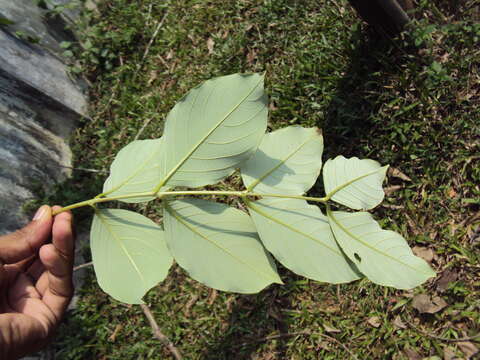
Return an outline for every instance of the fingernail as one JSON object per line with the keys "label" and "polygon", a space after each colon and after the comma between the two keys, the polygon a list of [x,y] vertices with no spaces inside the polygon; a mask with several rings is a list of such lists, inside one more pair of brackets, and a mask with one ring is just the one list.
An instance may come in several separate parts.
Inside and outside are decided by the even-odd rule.
{"label": "fingernail", "polygon": [[45,214],[48,208],[48,206],[44,205],[38,209],[33,218],[33,222],[34,221],[41,219]]}

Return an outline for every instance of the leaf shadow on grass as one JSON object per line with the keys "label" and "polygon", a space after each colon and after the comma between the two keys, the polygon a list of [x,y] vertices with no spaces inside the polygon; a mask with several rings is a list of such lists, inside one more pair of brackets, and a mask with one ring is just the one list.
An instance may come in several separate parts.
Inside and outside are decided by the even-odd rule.
{"label": "leaf shadow on grass", "polygon": [[[292,340],[293,336],[285,336],[289,331],[288,319],[282,310],[289,309],[293,306],[289,296],[285,296],[286,292],[291,291],[296,286],[294,282],[303,278],[290,272],[277,263],[279,272],[286,285],[281,287],[275,284],[272,285],[258,294],[252,295],[236,295],[224,336],[214,341],[202,354],[201,359],[209,360],[252,359],[254,355],[270,353],[274,354],[275,358],[287,358],[288,343]],[[279,338],[273,338],[279,334]]]}
{"label": "leaf shadow on grass", "polygon": [[393,78],[398,76],[402,70],[402,64],[409,49],[402,48],[396,43],[381,38],[372,31],[364,32],[360,31],[352,33],[351,43],[355,44],[352,48],[350,54],[350,62],[345,72],[345,76],[339,81],[336,92],[333,96],[326,113],[326,117],[323,124],[317,124],[324,128],[325,142],[325,158],[332,158],[340,154],[347,157],[354,156],[366,156],[365,151],[362,145],[366,144],[375,128],[394,120],[385,118],[378,121],[379,112],[384,104],[382,94],[385,88]]}

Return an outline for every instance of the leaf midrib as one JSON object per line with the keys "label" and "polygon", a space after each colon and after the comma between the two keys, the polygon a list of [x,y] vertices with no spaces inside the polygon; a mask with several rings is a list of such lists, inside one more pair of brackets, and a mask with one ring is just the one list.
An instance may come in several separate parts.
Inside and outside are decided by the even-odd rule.
{"label": "leaf midrib", "polygon": [[313,134],[315,135],[310,136],[293,151],[287,156],[280,161],[277,165],[272,168],[263,175],[261,176],[247,187],[247,190],[251,191],[267,177],[271,175],[274,172],[281,166],[284,164],[293,156],[299,151],[300,151],[302,147],[313,139],[317,137],[319,135]]}
{"label": "leaf midrib", "polygon": [[[157,151],[152,152],[152,154],[145,159],[137,169],[136,171],[135,171],[123,181],[121,182],[116,186],[115,186],[111,189],[103,193],[104,196],[108,195],[120,189],[132,179],[137,176],[154,156],[158,155],[159,149],[160,151],[161,144],[159,144],[158,147]],[[159,140],[160,142],[163,140]]]}
{"label": "leaf midrib", "polygon": [[118,242],[119,246],[123,251],[142,281],[142,282],[146,287],[146,282],[136,263],[127,250],[121,240],[111,228],[108,224],[108,222],[101,213],[101,211],[99,210],[95,210],[96,215],[98,216],[100,220],[107,230],[116,241]]}
{"label": "leaf midrib", "polygon": [[308,234],[307,234],[280,220],[271,216],[258,208],[251,202],[247,200],[246,205],[250,208],[261,215],[280,225],[284,226],[292,231],[297,233],[310,239],[326,248],[335,253],[335,254],[344,258],[343,254],[342,254],[335,249],[334,249]]}
{"label": "leaf midrib", "polygon": [[[365,174],[359,176],[336,187],[331,191],[328,193],[326,197],[330,199],[338,192],[352,184],[362,179],[370,176],[373,175],[383,169],[387,167],[388,169],[388,164],[387,166],[381,167]],[[325,174],[325,169],[324,172]]]}
{"label": "leaf midrib", "polygon": [[[327,209],[327,214],[328,218],[332,219],[335,224],[344,232],[349,236],[371,250],[380,254],[411,269],[421,273],[427,274],[415,267],[403,262],[387,253],[385,253],[365,242],[363,240],[352,233],[339,222],[333,214],[333,212],[329,209]],[[380,227],[380,232],[383,231]],[[416,255],[410,254],[414,257]],[[359,265],[361,266],[361,262]]]}
{"label": "leaf midrib", "polygon": [[258,270],[250,264],[237,257],[232,253],[207,237],[183,220],[179,214],[166,202],[165,207],[167,210],[174,218],[191,231],[216,247],[227,254],[240,263],[245,265],[257,273],[269,280],[273,280],[275,282],[279,281],[278,280],[267,274],[263,272]]}
{"label": "leaf midrib", "polygon": [[237,110],[240,105],[244,103],[249,96],[256,90],[259,85],[263,80],[263,76],[261,76],[258,82],[252,88],[245,97],[240,100],[222,119],[202,138],[200,140],[181,160],[167,175],[157,186],[155,189],[156,191],[166,184],[177,171],[190,157],[205,141],[233,112]]}

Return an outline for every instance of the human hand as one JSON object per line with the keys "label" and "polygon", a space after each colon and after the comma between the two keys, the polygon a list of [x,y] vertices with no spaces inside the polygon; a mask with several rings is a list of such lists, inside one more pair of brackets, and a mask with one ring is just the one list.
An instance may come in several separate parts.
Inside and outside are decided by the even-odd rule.
{"label": "human hand", "polygon": [[72,215],[68,212],[62,213],[53,217],[51,212],[61,207],[51,207],[45,205],[40,208],[31,223],[22,229],[14,233],[0,237],[0,360],[16,359],[29,353],[37,351],[46,345],[57,327],[73,295],[72,273],[74,253],[74,238],[72,230]]}

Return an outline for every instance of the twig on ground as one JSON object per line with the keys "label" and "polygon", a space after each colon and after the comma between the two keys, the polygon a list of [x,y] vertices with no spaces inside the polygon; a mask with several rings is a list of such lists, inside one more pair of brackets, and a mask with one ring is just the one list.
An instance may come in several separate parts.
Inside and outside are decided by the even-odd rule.
{"label": "twig on ground", "polygon": [[302,335],[314,335],[312,334],[318,335],[326,339],[339,345],[350,355],[352,359],[357,360],[359,359],[341,342],[337,339],[328,335],[319,333],[312,333],[309,331],[302,331],[300,332],[286,333],[268,336],[239,344],[238,347],[245,346],[252,343],[263,342],[281,338],[297,336]]}
{"label": "twig on ground", "polygon": [[104,170],[91,169],[89,168],[76,167],[61,165],[59,164],[58,166],[63,168],[67,168],[76,171],[81,171],[97,173],[106,173],[106,171]]}
{"label": "twig on ground", "polygon": [[152,329],[155,338],[159,340],[163,344],[167,347],[176,360],[182,360],[182,356],[178,349],[174,345],[161,331],[159,326],[156,321],[149,307],[144,304],[140,304],[141,307]]}
{"label": "twig on ground", "polygon": [[152,119],[153,118],[148,118],[144,123],[136,135],[134,139],[134,140],[138,140],[140,136],[151,121]]}
{"label": "twig on ground", "polygon": [[157,25],[151,38],[146,47],[143,55],[141,61],[137,64],[137,68],[134,74],[133,79],[136,79],[136,77],[138,73],[142,68],[144,62],[147,57],[151,47],[160,30],[164,23],[168,15],[168,10],[167,10],[161,20],[157,22]]}
{"label": "twig on ground", "polygon": [[160,29],[163,25],[168,15],[168,10],[167,10],[162,18],[158,23],[157,21],[157,26],[148,44],[142,57],[142,59],[140,65],[143,63],[147,56],[149,52],[150,48],[159,32]]}
{"label": "twig on ground", "polygon": [[74,267],[73,270],[73,271],[77,271],[83,268],[85,268],[93,265],[93,262],[88,262]]}
{"label": "twig on ground", "polygon": [[451,338],[447,338],[435,335],[421,329],[416,326],[412,323],[406,319],[403,319],[411,328],[429,337],[440,341],[449,342],[458,342],[469,341],[474,340],[480,337],[480,333],[476,334],[472,336],[453,339]]}

